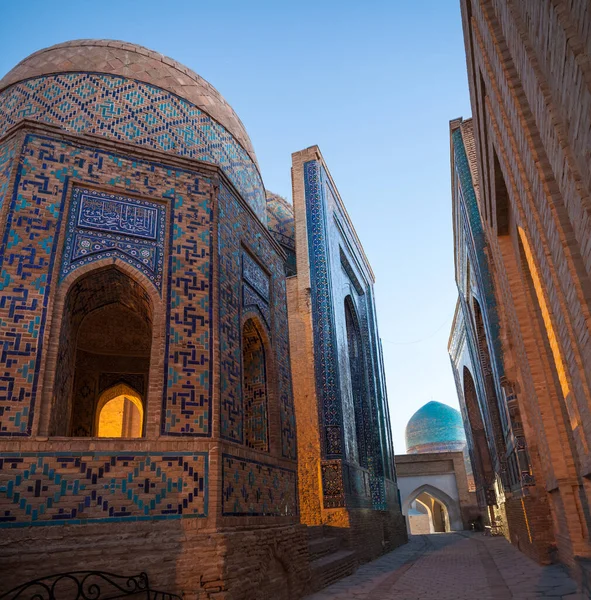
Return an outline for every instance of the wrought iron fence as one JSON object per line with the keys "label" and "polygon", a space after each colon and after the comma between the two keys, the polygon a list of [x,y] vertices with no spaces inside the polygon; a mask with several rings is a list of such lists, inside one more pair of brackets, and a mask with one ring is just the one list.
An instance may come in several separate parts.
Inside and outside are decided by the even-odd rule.
{"label": "wrought iron fence", "polygon": [[181,600],[180,596],[150,588],[148,577],[146,573],[129,576],[123,576],[105,572],[95,571],[77,571],[68,573],[60,573],[29,581],[16,587],[9,591],[0,595],[0,600],[115,600],[120,598],[154,600]]}

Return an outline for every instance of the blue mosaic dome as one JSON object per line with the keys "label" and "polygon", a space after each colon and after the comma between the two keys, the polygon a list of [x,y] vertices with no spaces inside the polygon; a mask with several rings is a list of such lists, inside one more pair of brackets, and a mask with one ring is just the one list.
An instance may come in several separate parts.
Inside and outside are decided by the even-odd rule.
{"label": "blue mosaic dome", "polygon": [[462,451],[466,443],[463,421],[459,411],[443,403],[431,401],[417,411],[408,422],[405,433],[407,453],[412,454],[429,452]]}
{"label": "blue mosaic dome", "polygon": [[252,143],[242,122],[229,104],[212,85],[186,66],[156,52],[138,45],[114,40],[74,40],[43,49],[25,58],[0,80],[0,137],[24,119],[50,124],[77,134],[89,134],[218,165],[264,224],[267,220],[265,193]]}

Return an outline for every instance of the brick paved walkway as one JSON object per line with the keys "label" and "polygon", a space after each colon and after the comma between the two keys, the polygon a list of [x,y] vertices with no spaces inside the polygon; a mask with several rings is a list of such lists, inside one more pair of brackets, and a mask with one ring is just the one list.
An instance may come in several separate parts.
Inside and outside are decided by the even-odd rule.
{"label": "brick paved walkway", "polygon": [[481,534],[457,533],[412,536],[408,544],[360,568],[352,575],[313,595],[309,596],[304,600],[527,600],[546,598],[557,600],[584,600],[583,594],[577,593],[576,585],[560,565],[541,567],[521,553],[502,538],[485,537]]}

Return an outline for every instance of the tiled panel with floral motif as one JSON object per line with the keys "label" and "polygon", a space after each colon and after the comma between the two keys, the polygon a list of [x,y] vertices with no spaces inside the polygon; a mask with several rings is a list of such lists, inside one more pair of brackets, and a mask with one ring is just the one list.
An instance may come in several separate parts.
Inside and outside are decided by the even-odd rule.
{"label": "tiled panel with floral motif", "polygon": [[77,268],[99,259],[118,256],[141,271],[160,291],[162,284],[164,257],[164,244],[166,220],[166,210],[163,204],[77,187],[73,187],[61,271],[62,278]]}

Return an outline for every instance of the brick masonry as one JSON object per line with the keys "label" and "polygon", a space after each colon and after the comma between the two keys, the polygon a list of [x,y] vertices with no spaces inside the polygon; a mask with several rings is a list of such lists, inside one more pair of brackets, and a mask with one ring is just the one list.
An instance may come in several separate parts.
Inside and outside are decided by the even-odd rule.
{"label": "brick masonry", "polygon": [[[295,421],[292,395],[283,251],[266,227],[266,201],[249,141],[223,101],[208,114],[191,104],[204,99],[179,97],[172,82],[139,81],[113,68],[119,52],[142,56],[143,49],[96,44],[84,61],[84,44],[66,46],[77,72],[60,73],[56,66],[68,62],[63,46],[56,55],[48,49],[40,63],[28,62],[0,92],[4,128],[0,138],[0,320],[1,324],[0,394],[0,591],[36,576],[83,567],[129,573],[146,571],[156,588],[185,593],[188,598],[238,600],[255,594],[284,599],[300,597],[310,580],[305,528],[299,527]],[[136,393],[144,410],[141,438],[97,438],[96,415],[102,393],[119,387]],[[81,64],[93,65],[103,52],[112,53],[112,63],[90,74],[79,70]],[[210,85],[189,73],[194,86],[210,99],[221,98]],[[133,119],[145,121],[142,135],[131,135]],[[252,402],[244,391],[243,377],[251,388]],[[105,113],[100,103],[108,96],[111,106]],[[112,109],[122,120],[113,119],[103,120]]]}
{"label": "brick masonry", "polygon": [[[373,303],[373,273],[318,148],[312,147],[294,154],[292,174],[297,276],[288,277],[288,306],[295,404],[298,427],[300,506],[302,522],[312,525],[327,525],[340,535],[345,545],[356,551],[358,561],[367,561],[406,540],[406,529],[400,509],[394,470],[380,346]],[[282,209],[276,221],[286,230]],[[363,364],[363,369],[355,370],[356,364]]]}
{"label": "brick masonry", "polygon": [[[519,419],[532,463],[532,471],[540,485],[540,504],[549,507],[558,557],[574,569],[591,555],[589,541],[591,488],[588,479],[591,468],[591,393],[588,379],[591,363],[589,348],[589,303],[591,252],[588,212],[591,180],[589,165],[591,98],[588,37],[589,5],[583,1],[463,0],[461,4],[474,126],[475,152],[479,185],[478,205],[489,247],[492,277],[498,304],[499,329],[507,382],[513,393],[507,408]],[[519,507],[507,503],[507,516],[518,512]],[[518,538],[524,539],[522,527]]]}

